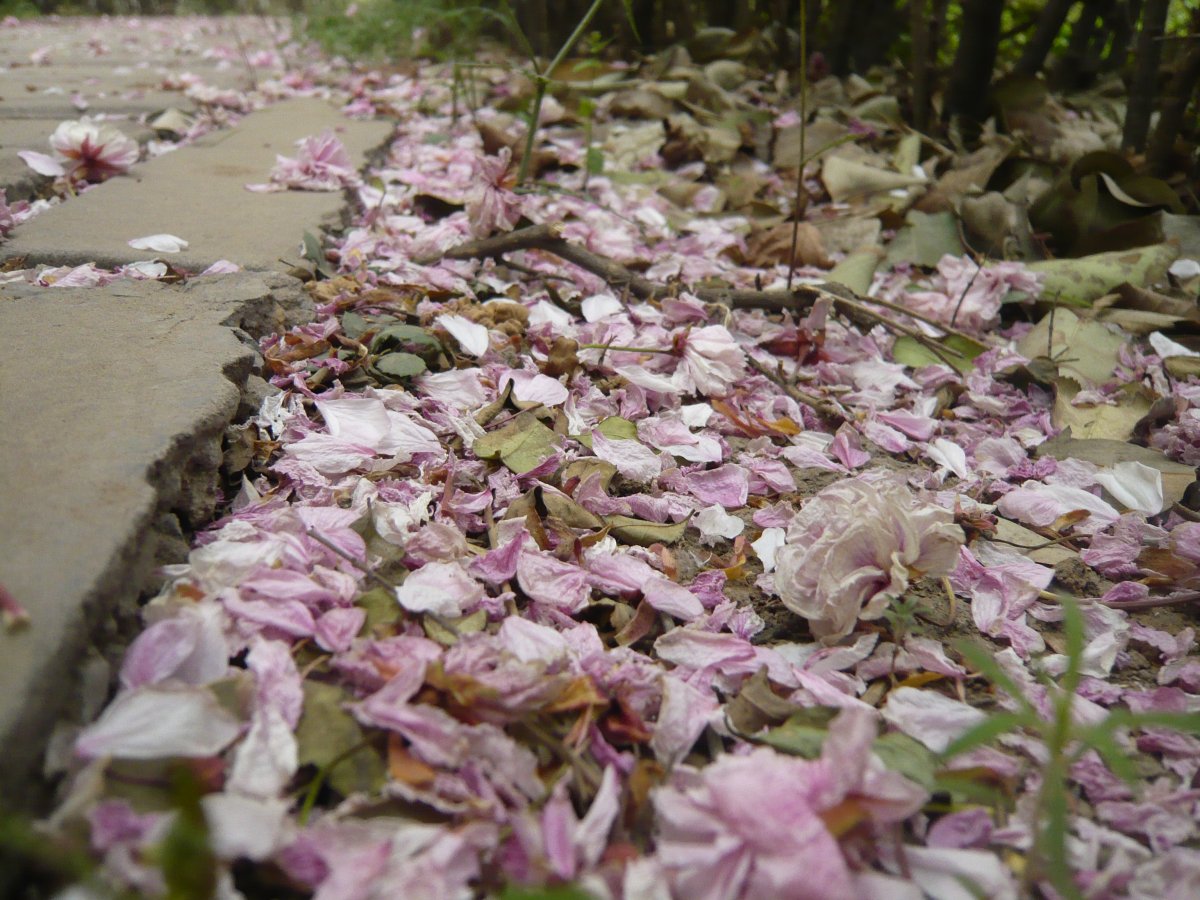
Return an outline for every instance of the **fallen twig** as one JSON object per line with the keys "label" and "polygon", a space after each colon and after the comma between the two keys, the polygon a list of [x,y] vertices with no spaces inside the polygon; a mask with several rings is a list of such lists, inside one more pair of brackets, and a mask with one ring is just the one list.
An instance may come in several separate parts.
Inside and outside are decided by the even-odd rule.
{"label": "fallen twig", "polygon": [[845,410],[837,403],[818,396],[788,383],[777,373],[773,372],[766,366],[747,355],[747,360],[750,366],[773,382],[795,401],[809,406],[825,417],[840,422],[846,421],[849,417]]}
{"label": "fallen twig", "polygon": [[[868,329],[879,324],[896,333],[908,336],[928,348],[949,365],[949,356],[962,357],[961,353],[940,343],[919,331],[901,324],[870,308],[867,304],[875,304],[926,322],[948,333],[961,333],[884,301],[860,297],[844,286],[831,283],[827,286],[803,285],[793,290],[758,290],[719,288],[695,288],[688,292],[702,301],[736,308],[761,309],[768,311],[802,313],[821,297],[828,297],[840,313],[855,324]],[[439,255],[431,255],[415,260],[420,265],[431,265],[442,259],[498,258],[506,254],[526,250],[540,250],[551,253],[644,300],[666,297],[676,292],[677,288],[647,279],[615,261],[562,238],[562,225],[544,223],[479,240],[466,242]]]}
{"label": "fallen twig", "polygon": [[1200,590],[1185,590],[1158,597],[1147,597],[1142,599],[1122,602],[1110,602],[1103,604],[1113,609],[1130,610],[1137,610],[1184,605],[1200,601]]}

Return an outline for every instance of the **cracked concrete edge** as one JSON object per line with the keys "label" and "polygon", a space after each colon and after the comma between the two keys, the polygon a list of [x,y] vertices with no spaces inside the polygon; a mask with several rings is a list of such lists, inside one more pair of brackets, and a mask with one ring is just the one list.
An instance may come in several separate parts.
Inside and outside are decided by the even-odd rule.
{"label": "cracked concrete edge", "polygon": [[[179,433],[144,473],[145,504],[131,532],[85,595],[59,637],[59,652],[46,659],[28,683],[21,713],[0,736],[4,764],[0,766],[0,811],[22,810],[38,814],[47,812],[55,798],[55,786],[78,729],[97,716],[114,690],[123,652],[142,627],[140,606],[160,590],[164,582],[160,567],[185,561],[195,532],[215,518],[226,429],[257,411],[257,404],[247,406],[247,397],[262,394],[253,384],[263,364],[256,348],[240,338],[244,350],[220,369],[230,388],[187,433]],[[311,320],[313,305],[298,280],[275,272],[196,278],[181,289],[205,294],[232,307],[219,326],[254,339]]]}

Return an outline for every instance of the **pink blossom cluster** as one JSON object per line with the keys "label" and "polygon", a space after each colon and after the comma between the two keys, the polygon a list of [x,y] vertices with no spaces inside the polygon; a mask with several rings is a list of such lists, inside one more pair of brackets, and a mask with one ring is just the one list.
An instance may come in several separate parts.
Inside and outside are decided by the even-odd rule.
{"label": "pink blossom cluster", "polygon": [[850,633],[859,619],[880,619],[891,601],[903,594],[912,579],[928,575],[943,576],[953,570],[964,538],[950,511],[916,499],[904,485],[891,479],[858,477],[837,482],[811,498],[788,525],[787,542],[776,554],[776,587],[785,606],[807,619],[815,636],[832,643]]}

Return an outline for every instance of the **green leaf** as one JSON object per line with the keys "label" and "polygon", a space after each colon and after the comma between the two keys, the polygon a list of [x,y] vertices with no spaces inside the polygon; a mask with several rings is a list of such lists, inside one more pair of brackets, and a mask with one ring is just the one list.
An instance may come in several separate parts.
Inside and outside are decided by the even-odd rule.
{"label": "green leaf", "polygon": [[971,803],[988,806],[996,807],[1005,801],[1005,793],[1002,787],[987,776],[981,777],[979,772],[969,769],[950,769],[944,768],[937,771],[935,778],[935,792],[947,793],[955,804]]}
{"label": "green leaf", "polygon": [[1125,282],[1142,287],[1164,280],[1167,269],[1176,258],[1178,252],[1172,244],[1159,244],[1132,250],[1104,253],[1073,259],[1046,260],[1028,264],[1028,268],[1041,276],[1041,299],[1076,306],[1090,306],[1092,302]]}
{"label": "green leaf", "polygon": [[782,724],[769,730],[762,738],[762,742],[781,752],[809,759],[819,758],[823,744],[828,732],[828,725],[837,713],[836,709],[825,707],[815,707],[798,711],[791,716]]}
{"label": "green leaf", "polygon": [[1200,734],[1200,712],[1179,713],[1168,711],[1155,711],[1135,712],[1128,710],[1119,709],[1111,711],[1102,724],[1111,723],[1112,728],[1123,727],[1137,728],[1156,727],[1165,728],[1191,734]]}
{"label": "green leaf", "polygon": [[656,523],[620,515],[603,516],[610,529],[610,533],[615,537],[628,543],[647,546],[657,543],[670,544],[677,543],[683,536],[686,530],[687,520],[679,523]]}
{"label": "green leaf", "polygon": [[903,365],[919,368],[923,366],[948,363],[961,373],[967,375],[973,368],[973,360],[986,350],[985,346],[964,336],[948,335],[935,342],[945,348],[942,357],[928,346],[909,336],[903,335],[896,339],[893,345],[893,359]]}
{"label": "green leaf", "polygon": [[349,698],[342,689],[334,685],[307,680],[303,683],[304,697],[303,712],[296,731],[299,761],[301,765],[312,765],[322,770],[332,766],[328,774],[328,784],[344,797],[357,792],[375,791],[383,784],[386,774],[383,762],[375,750],[364,744],[365,734],[361,726],[342,706]]}
{"label": "green leaf", "polygon": [[[611,416],[602,420],[596,428],[610,440],[638,440],[637,426],[630,420],[615,416]],[[592,450],[592,440],[591,433],[571,436],[582,444]]]}
{"label": "green leaf", "polygon": [[860,295],[865,295],[869,291],[874,274],[883,257],[882,251],[874,247],[866,247],[851,252],[829,272],[826,281],[843,285]]}
{"label": "green leaf", "polygon": [[586,153],[586,170],[589,175],[601,175],[604,170],[604,155],[602,150],[599,146],[592,145],[587,148]]}
{"label": "green leaf", "polygon": [[1131,785],[1139,778],[1137,769],[1130,760],[1125,749],[1120,746],[1115,739],[1112,727],[1107,720],[1093,727],[1077,732],[1076,736],[1080,742],[1096,751],[1114,774]]}
{"label": "green leaf", "polygon": [[391,591],[382,587],[376,587],[362,594],[356,599],[355,604],[367,611],[362,633],[371,633],[377,626],[394,624],[400,618],[400,609],[395,594]]}
{"label": "green leaf", "polygon": [[442,344],[437,338],[425,329],[418,326],[403,324],[395,324],[380,330],[372,340],[369,349],[374,354],[380,354],[390,351],[408,351],[419,348],[423,352],[439,352],[442,348]]}
{"label": "green leaf", "polygon": [[637,28],[634,11],[633,0],[622,0],[627,22],[629,24],[635,43],[641,43],[641,39]]}
{"label": "green leaf", "polygon": [[910,210],[906,217],[907,224],[897,234],[888,247],[886,262],[893,265],[905,262],[928,268],[935,267],[944,255],[961,256],[963,249],[957,216],[949,212],[927,214],[916,210]]}
{"label": "green leaf", "polygon": [[1012,699],[1020,705],[1023,713],[1033,721],[1040,723],[1041,719],[1036,710],[1027,698],[1019,685],[998,664],[991,653],[978,645],[965,641],[958,641],[954,646],[968,663],[992,682],[1008,693]]}
{"label": "green leaf", "polygon": [[933,793],[936,786],[936,772],[938,768],[938,759],[936,755],[917,740],[901,732],[891,732],[881,736],[874,741],[872,749],[888,769],[899,773]]}
{"label": "green leaf", "polygon": [[361,335],[367,331],[370,326],[366,319],[361,315],[353,311],[348,311],[343,313],[340,320],[342,332],[349,338],[357,340]]}
{"label": "green leaf", "polygon": [[[476,633],[484,629],[487,623],[487,615],[485,610],[478,610],[470,615],[451,620],[440,620],[428,615],[422,616],[422,625],[427,637],[446,647],[451,647],[458,643],[461,635]],[[453,626],[452,630],[445,625]]]}
{"label": "green leaf", "polygon": [[336,274],[326,259],[321,239],[307,230],[303,234],[304,258],[312,262],[316,271],[327,278],[331,278]]}
{"label": "green leaf", "polygon": [[1077,601],[1072,597],[1062,596],[1059,602],[1063,613],[1063,624],[1066,641],[1064,650],[1068,666],[1060,681],[1060,690],[1068,697],[1073,697],[1081,679],[1081,667],[1085,642],[1083,617]]}
{"label": "green leaf", "polygon": [[1030,724],[1029,717],[1021,713],[1011,712],[993,713],[983,721],[969,729],[949,744],[941,755],[945,760],[991,742],[1001,735],[1018,730]]}
{"label": "green leaf", "polygon": [[371,366],[372,374],[376,375],[382,381],[389,383],[395,383],[407,378],[426,372],[428,367],[423,359],[415,354],[404,352],[393,352],[377,357]]}
{"label": "green leaf", "polygon": [[499,429],[475,441],[473,448],[475,455],[481,459],[498,460],[516,474],[523,474],[534,469],[554,455],[559,436],[540,421],[533,412],[527,411],[519,414]]}
{"label": "green leaf", "polygon": [[1042,785],[1037,797],[1036,809],[1033,819],[1037,828],[1033,850],[1029,862],[1033,873],[1048,879],[1060,895],[1067,900],[1082,900],[1082,895],[1074,881],[1072,868],[1067,851],[1070,809],[1072,802],[1067,783],[1070,762],[1061,755],[1052,752],[1042,770]]}
{"label": "green leaf", "polygon": [[500,900],[594,900],[593,894],[579,887],[571,885],[548,887],[528,887],[507,885],[500,895]]}
{"label": "green leaf", "polygon": [[1200,376],[1200,358],[1184,356],[1167,357],[1163,362],[1163,366],[1172,377],[1181,380],[1185,380],[1191,376]]}
{"label": "green leaf", "polygon": [[197,776],[185,765],[174,764],[170,774],[172,806],[176,809],[176,814],[162,842],[152,852],[151,856],[160,867],[167,890],[166,896],[174,900],[207,900],[216,894],[217,859],[212,849],[210,832],[201,802],[203,792]]}

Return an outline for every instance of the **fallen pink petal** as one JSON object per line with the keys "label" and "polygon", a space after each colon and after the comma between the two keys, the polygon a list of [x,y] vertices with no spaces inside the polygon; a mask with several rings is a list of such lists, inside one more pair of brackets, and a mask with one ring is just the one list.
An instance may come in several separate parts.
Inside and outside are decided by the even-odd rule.
{"label": "fallen pink petal", "polygon": [[1182,898],[1200,895],[1200,469],[1200,208],[1193,189],[1199,13],[1186,4],[651,4],[514,5],[376,2],[278,15],[13,15],[0,22],[13,171],[0,194],[0,329],[6,337],[0,464],[0,636],[9,650],[0,717],[7,743],[0,784],[13,813],[0,894],[89,897],[757,899]]}

